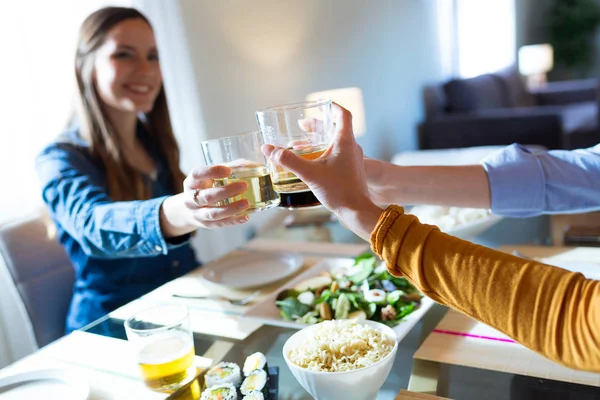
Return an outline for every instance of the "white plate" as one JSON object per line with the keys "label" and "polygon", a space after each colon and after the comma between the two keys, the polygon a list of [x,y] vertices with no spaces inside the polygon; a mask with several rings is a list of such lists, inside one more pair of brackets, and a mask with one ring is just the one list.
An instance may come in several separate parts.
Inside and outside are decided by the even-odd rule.
{"label": "white plate", "polygon": [[246,253],[233,257],[229,257],[220,262],[215,262],[203,267],[202,277],[210,282],[229,287],[239,289],[255,288],[276,282],[290,276],[296,272],[302,267],[303,259],[299,254],[285,253],[277,253],[258,252],[254,253]]}
{"label": "white plate", "polygon": [[424,205],[417,205],[408,210],[408,213],[416,215],[422,223],[438,225],[441,230],[449,234],[463,239],[470,240],[484,232],[500,221],[502,217],[497,215],[491,214],[475,219],[465,223],[459,223],[453,226],[447,228],[443,228],[444,224],[440,223],[445,219],[450,219],[456,221],[456,212],[463,211],[457,207],[432,206]]}
{"label": "white plate", "polygon": [[[252,318],[260,321],[265,324],[296,329],[300,329],[306,327],[306,325],[282,319],[279,308],[275,305],[275,301],[278,295],[282,290],[292,288],[297,284],[309,278],[320,275],[323,271],[331,272],[341,268],[348,268],[354,266],[354,260],[346,258],[328,258],[318,263],[281,287],[265,298],[262,302],[258,303],[242,315],[245,317]],[[424,296],[421,300],[421,307],[407,316],[400,324],[393,328],[397,335],[399,341],[403,338],[431,307],[435,303],[430,299]]]}
{"label": "white plate", "polygon": [[46,369],[21,373],[0,378],[0,398],[3,400],[24,400],[37,399],[84,400],[88,398],[90,392],[90,388],[88,384],[83,378],[76,374],[62,370],[54,369]]}

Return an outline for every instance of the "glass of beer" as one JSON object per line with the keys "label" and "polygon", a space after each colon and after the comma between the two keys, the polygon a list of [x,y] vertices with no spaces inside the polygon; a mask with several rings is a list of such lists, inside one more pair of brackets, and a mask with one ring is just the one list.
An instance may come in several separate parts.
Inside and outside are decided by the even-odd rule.
{"label": "glass of beer", "polygon": [[[329,146],[334,134],[334,121],[332,113],[332,104],[330,100],[304,102],[268,108],[257,112],[256,116],[265,142],[271,144],[289,149],[302,158],[312,160],[319,158]],[[292,173],[270,162],[271,176],[274,188],[281,196],[280,206],[290,209],[303,209],[319,207],[320,203],[305,183]]]}
{"label": "glass of beer", "polygon": [[196,376],[196,368],[194,364],[194,343],[190,326],[188,308],[178,305],[161,305],[149,308],[136,314],[125,322],[125,327],[128,340],[133,344],[141,374],[147,387],[154,391],[166,393],[172,393],[191,381]]}
{"label": "glass of beer", "polygon": [[213,187],[222,187],[234,182],[242,181],[247,184],[247,190],[239,195],[218,203],[221,207],[242,199],[247,199],[251,206],[241,214],[248,214],[274,207],[280,203],[280,195],[274,190],[265,157],[261,151],[261,147],[264,142],[260,130],[236,135],[202,142],[202,149],[206,165],[227,165],[232,171],[229,177],[221,179],[214,179]]}

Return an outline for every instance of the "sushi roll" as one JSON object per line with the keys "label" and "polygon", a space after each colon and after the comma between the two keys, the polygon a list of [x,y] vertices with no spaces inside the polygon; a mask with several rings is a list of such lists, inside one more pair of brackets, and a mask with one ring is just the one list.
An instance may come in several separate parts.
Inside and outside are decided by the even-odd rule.
{"label": "sushi roll", "polygon": [[214,387],[212,386],[228,383],[236,387],[238,387],[242,381],[241,373],[240,368],[237,364],[233,363],[222,362],[211,368],[206,374],[205,377],[205,382],[207,387]]}
{"label": "sushi roll", "polygon": [[248,394],[244,396],[242,400],[265,400],[265,396],[264,396],[263,392],[257,391],[255,390],[248,393]]}
{"label": "sushi roll", "polygon": [[238,396],[236,388],[230,383],[223,384],[217,385],[208,388],[203,391],[201,396],[201,400],[238,400]]}
{"label": "sushi roll", "polygon": [[262,392],[265,397],[268,393],[267,381],[268,379],[267,373],[264,370],[258,369],[250,373],[243,381],[240,389],[241,393],[245,396],[249,394],[254,391],[258,391]]}
{"label": "sushi roll", "polygon": [[260,352],[256,352],[247,357],[245,361],[243,366],[243,370],[244,376],[248,377],[252,371],[259,369],[265,370],[265,372],[268,372],[267,367],[267,360],[264,354]]}

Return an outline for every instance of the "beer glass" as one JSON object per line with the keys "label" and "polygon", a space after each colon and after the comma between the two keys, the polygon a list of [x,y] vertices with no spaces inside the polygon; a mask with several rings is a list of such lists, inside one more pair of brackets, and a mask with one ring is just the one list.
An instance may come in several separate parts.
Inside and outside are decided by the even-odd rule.
{"label": "beer glass", "polygon": [[222,187],[234,182],[242,181],[247,184],[247,190],[242,194],[218,203],[221,207],[242,199],[247,199],[251,206],[241,214],[247,214],[274,207],[278,205],[280,201],[279,194],[274,190],[265,157],[261,151],[261,147],[264,142],[260,131],[253,131],[233,136],[217,139],[202,142],[202,149],[206,165],[225,165],[231,168],[232,172],[229,177],[222,179],[214,179],[213,187]]}
{"label": "beer glass", "polygon": [[[256,112],[257,121],[266,143],[272,144],[289,149],[302,158],[310,160],[319,158],[329,146],[334,134],[334,121],[332,113],[332,104],[330,100],[304,102],[269,108]],[[280,206],[290,209],[303,209],[315,207],[319,207],[320,203],[305,183],[292,173],[270,162],[271,176],[275,190],[280,194],[281,198]]]}
{"label": "beer glass", "polygon": [[189,382],[195,377],[196,369],[194,362],[195,355],[193,337],[190,328],[188,308],[180,305],[159,305],[147,309],[136,314],[125,322],[125,327],[127,338],[133,345],[139,367],[146,386],[157,392],[172,393]]}

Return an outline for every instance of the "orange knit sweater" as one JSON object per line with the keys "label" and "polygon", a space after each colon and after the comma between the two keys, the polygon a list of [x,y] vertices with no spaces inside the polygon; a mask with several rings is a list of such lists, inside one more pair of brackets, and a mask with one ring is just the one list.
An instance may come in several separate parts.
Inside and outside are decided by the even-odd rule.
{"label": "orange knit sweater", "polygon": [[391,206],[384,211],[371,235],[371,244],[375,253],[382,257],[391,273],[404,276],[426,295],[435,301],[456,309],[506,334],[525,346],[554,361],[575,369],[600,372],[600,281],[586,279],[583,275],[510,255],[462,240],[443,233],[436,227],[419,223],[415,216],[404,214],[403,207]]}

